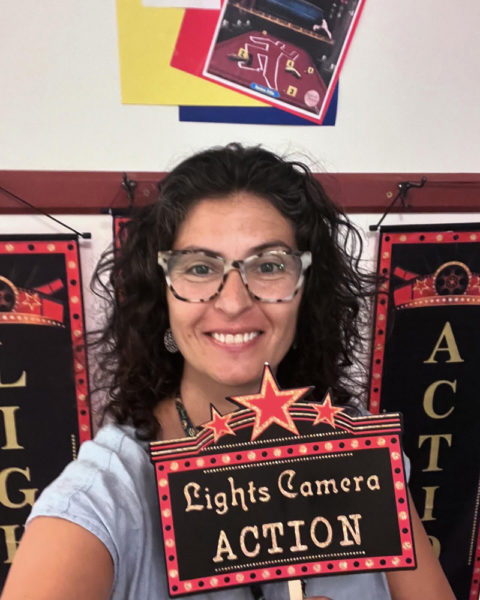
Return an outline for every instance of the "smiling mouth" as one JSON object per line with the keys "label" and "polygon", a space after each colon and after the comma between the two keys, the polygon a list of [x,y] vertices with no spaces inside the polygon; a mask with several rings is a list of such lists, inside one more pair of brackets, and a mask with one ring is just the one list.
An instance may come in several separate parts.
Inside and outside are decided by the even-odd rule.
{"label": "smiling mouth", "polygon": [[228,333],[226,334],[218,332],[212,332],[208,334],[216,341],[223,344],[238,344],[238,345],[247,343],[251,341],[262,333],[259,331],[254,331],[250,332],[232,334]]}

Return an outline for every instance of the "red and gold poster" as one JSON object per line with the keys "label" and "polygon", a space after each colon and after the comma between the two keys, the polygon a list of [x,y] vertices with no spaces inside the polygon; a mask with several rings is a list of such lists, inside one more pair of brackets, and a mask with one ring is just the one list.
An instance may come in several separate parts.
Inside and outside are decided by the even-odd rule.
{"label": "red and gold poster", "polygon": [[0,236],[0,531],[0,591],[4,582],[23,530],[23,525],[38,495],[76,455],[81,442],[91,437],[87,368],[84,344],[84,322],[78,245],[75,237],[69,235],[53,236],[10,236]]}
{"label": "red and gold poster", "polygon": [[470,225],[421,226],[406,228],[384,228],[381,233],[378,270],[384,281],[376,303],[370,397],[370,408],[373,413],[399,411],[404,417],[404,448],[412,463],[410,487],[418,512],[457,598],[463,600],[478,598],[480,576],[479,517],[480,485],[479,476],[480,454],[480,404],[478,400],[478,367],[480,360],[478,333],[480,326],[480,227],[471,224]]}
{"label": "red and gold poster", "polygon": [[322,122],[332,98],[336,83],[363,6],[364,0],[245,0],[225,0],[209,50],[203,74],[206,78],[318,123]]}

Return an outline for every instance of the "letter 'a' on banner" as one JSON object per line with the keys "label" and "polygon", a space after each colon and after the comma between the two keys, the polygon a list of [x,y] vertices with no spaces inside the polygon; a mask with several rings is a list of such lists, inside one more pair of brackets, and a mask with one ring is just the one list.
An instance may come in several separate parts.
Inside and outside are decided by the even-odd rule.
{"label": "letter 'a' on banner", "polygon": [[478,598],[480,583],[480,548],[479,527],[480,403],[478,398],[480,354],[480,224],[453,224],[436,226],[388,227],[381,229],[379,248],[378,272],[383,281],[376,303],[371,375],[370,409],[373,413],[399,411],[404,415],[404,448],[412,463],[410,487],[418,512],[457,598],[463,600]]}
{"label": "letter 'a' on banner", "polygon": [[84,346],[84,321],[78,246],[76,237],[71,235],[37,236],[0,236],[0,541],[0,591],[3,585],[23,530],[23,526],[34,502],[40,493],[77,454],[80,443],[92,437],[88,396],[87,362]]}

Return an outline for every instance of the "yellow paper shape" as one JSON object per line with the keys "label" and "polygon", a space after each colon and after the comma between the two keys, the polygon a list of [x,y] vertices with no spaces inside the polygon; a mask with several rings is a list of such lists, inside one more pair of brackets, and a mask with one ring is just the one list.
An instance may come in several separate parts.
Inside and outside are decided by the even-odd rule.
{"label": "yellow paper shape", "polygon": [[217,106],[266,106],[262,102],[251,99],[244,95],[172,67],[170,63],[184,14],[184,9],[172,8],[144,7],[141,0],[117,0],[117,13],[122,103],[127,104],[194,105]]}

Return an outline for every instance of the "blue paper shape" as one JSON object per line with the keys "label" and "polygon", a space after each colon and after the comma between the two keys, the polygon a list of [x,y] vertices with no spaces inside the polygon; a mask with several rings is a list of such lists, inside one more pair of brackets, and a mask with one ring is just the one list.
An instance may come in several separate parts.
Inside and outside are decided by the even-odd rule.
{"label": "blue paper shape", "polygon": [[[241,107],[219,106],[179,106],[179,120],[186,122],[236,123],[241,124],[291,125],[304,126],[318,126],[318,124],[283,110],[273,107]],[[338,100],[338,82],[334,91],[326,114],[323,121],[322,126],[335,126]]]}

